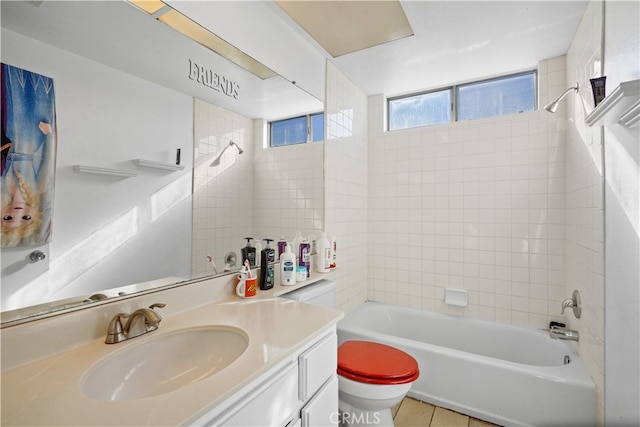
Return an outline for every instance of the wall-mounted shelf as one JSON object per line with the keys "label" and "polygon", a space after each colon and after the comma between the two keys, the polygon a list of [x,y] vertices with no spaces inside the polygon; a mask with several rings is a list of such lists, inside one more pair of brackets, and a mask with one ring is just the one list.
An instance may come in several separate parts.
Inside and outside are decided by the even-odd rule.
{"label": "wall-mounted shelf", "polygon": [[91,166],[81,165],[73,165],[74,172],[82,173],[95,174],[108,176],[127,177],[125,178],[138,176],[138,173],[129,171],[114,169],[104,168]]}
{"label": "wall-mounted shelf", "polygon": [[151,168],[166,170],[171,170],[175,171],[184,169],[184,165],[178,165],[170,163],[160,162],[141,159],[134,159],[133,162],[135,165],[144,167]]}
{"label": "wall-mounted shelf", "polygon": [[585,121],[588,126],[601,126],[618,123],[626,127],[631,127],[638,124],[640,120],[640,79],[631,81],[623,82],[610,94],[604,98],[594,110],[590,114],[586,116]]}

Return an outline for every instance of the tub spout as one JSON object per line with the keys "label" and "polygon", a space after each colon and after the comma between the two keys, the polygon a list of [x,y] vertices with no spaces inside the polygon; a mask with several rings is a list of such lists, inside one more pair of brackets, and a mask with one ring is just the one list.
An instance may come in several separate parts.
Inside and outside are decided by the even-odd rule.
{"label": "tub spout", "polygon": [[554,326],[549,330],[551,339],[558,339],[575,341],[579,341],[579,334],[577,330],[571,330]]}

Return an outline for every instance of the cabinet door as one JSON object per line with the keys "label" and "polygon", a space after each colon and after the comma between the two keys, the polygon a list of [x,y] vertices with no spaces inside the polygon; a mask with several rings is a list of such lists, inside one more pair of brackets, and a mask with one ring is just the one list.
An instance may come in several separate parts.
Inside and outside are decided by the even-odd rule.
{"label": "cabinet door", "polygon": [[338,378],[334,375],[307,404],[301,411],[302,427],[337,426],[339,421],[338,402]]}
{"label": "cabinet door", "polygon": [[300,386],[299,397],[301,401],[305,401],[312,397],[317,390],[332,376],[336,375],[337,367],[337,335],[333,333],[321,339],[321,340],[299,356],[299,376]]}
{"label": "cabinet door", "polygon": [[293,413],[297,411],[299,403],[297,398],[298,390],[297,366],[295,362],[290,364],[285,368],[269,378],[244,397],[239,400],[228,413],[220,417],[211,425],[230,427],[235,426],[245,427],[250,426],[280,426],[285,425]]}

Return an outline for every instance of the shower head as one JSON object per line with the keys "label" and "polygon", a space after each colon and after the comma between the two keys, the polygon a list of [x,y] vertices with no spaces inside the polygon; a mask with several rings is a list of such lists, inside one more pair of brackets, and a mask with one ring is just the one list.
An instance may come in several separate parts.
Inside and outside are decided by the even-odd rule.
{"label": "shower head", "polygon": [[573,90],[577,93],[579,89],[579,85],[577,82],[576,85],[566,90],[558,97],[553,101],[545,106],[544,109],[552,113],[555,113],[558,107],[560,101],[568,94]]}
{"label": "shower head", "polygon": [[233,141],[230,140],[228,144],[222,150],[219,154],[213,161],[210,165],[210,167],[213,166],[218,166],[220,163],[221,158],[224,153],[230,146],[234,146],[237,148],[238,152],[239,155],[243,153],[244,151],[238,144]]}
{"label": "shower head", "polygon": [[233,141],[230,141],[229,144],[229,146],[233,145],[234,146],[237,148],[238,152],[238,154],[242,154],[244,151],[238,144]]}

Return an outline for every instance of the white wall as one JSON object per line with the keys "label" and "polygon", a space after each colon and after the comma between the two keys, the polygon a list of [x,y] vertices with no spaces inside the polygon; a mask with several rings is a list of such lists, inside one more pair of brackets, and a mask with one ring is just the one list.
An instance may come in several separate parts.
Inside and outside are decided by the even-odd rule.
{"label": "white wall", "polygon": [[[617,125],[604,127],[605,169],[605,204],[606,208],[605,225],[606,246],[605,269],[605,371],[606,375],[605,412],[606,425],[640,425],[640,333],[640,143],[639,125],[629,129]],[[604,11],[604,73],[607,77],[607,93],[616,88],[619,83],[640,78],[640,2],[606,1]]]}
{"label": "white wall", "polygon": [[[53,229],[53,236],[49,247],[42,248],[50,255],[44,262],[33,264],[25,261],[33,248],[2,248],[2,310],[33,304],[44,300],[57,299],[166,276],[190,276],[191,208],[190,197],[193,136],[192,101],[189,97],[7,30],[2,29],[2,61],[53,78],[56,97],[58,141]],[[140,176],[125,179],[75,173],[71,167],[77,164],[136,171]],[[174,163],[177,147],[182,149],[183,172],[164,172],[135,166],[131,161],[137,158]],[[19,290],[17,284],[30,280],[32,284]],[[121,248],[118,252],[102,252],[106,247]]]}

